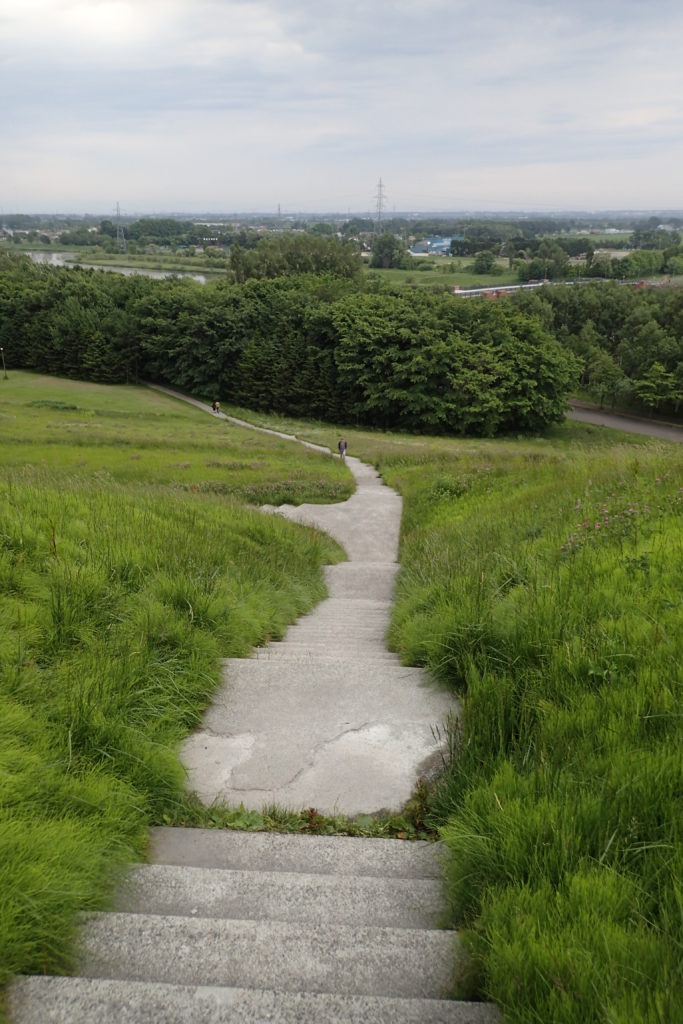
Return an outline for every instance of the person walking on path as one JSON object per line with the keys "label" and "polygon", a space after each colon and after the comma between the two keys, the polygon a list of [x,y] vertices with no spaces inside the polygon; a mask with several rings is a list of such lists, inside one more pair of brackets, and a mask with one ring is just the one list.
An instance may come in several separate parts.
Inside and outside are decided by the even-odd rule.
{"label": "person walking on path", "polygon": [[344,461],[347,449],[347,444],[346,439],[342,437],[338,443],[338,447],[340,458]]}
{"label": "person walking on path", "polygon": [[216,399],[212,404],[212,410],[215,414],[219,414],[220,412],[220,402]]}

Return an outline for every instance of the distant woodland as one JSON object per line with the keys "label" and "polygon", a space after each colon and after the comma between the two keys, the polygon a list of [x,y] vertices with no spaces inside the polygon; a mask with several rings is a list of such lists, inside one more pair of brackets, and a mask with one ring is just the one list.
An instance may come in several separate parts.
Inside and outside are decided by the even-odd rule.
{"label": "distant woodland", "polygon": [[557,286],[494,301],[457,298],[447,292],[378,288],[359,273],[359,256],[344,241],[320,235],[264,239],[256,248],[232,250],[237,274],[202,285],[186,279],[155,280],[94,271],[37,266],[23,256],[0,253],[0,340],[8,366],[103,382],[161,381],[194,394],[265,410],[416,431],[492,436],[501,433],[538,431],[563,417],[568,391],[580,387],[602,402],[677,413],[683,398],[683,290],[641,289],[615,284]]}

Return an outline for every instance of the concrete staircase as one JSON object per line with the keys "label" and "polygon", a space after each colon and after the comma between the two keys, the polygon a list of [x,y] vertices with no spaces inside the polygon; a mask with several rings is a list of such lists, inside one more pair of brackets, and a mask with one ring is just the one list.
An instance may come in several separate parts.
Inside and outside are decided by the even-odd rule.
{"label": "concrete staircase", "polygon": [[91,914],[84,923],[79,976],[71,978],[27,977],[16,979],[9,992],[10,1020],[15,1024],[249,1024],[268,1021],[283,1024],[483,1024],[500,1021],[498,1011],[490,1005],[449,1000],[458,953],[457,933],[437,929],[443,900],[439,851],[435,844],[382,840],[162,828],[152,830],[150,862],[133,870],[112,913]]}

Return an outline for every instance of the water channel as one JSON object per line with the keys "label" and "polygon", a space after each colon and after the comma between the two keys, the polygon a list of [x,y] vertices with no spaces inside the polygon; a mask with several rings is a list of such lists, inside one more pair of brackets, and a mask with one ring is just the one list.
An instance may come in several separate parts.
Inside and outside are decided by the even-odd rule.
{"label": "water channel", "polygon": [[130,267],[102,264],[90,264],[81,260],[72,252],[51,252],[43,250],[25,252],[35,263],[61,267],[89,269],[118,273],[128,276],[142,275],[155,279],[163,279],[175,277],[185,277],[190,278],[204,285],[207,279],[205,275],[179,271],[163,271],[144,268]]}

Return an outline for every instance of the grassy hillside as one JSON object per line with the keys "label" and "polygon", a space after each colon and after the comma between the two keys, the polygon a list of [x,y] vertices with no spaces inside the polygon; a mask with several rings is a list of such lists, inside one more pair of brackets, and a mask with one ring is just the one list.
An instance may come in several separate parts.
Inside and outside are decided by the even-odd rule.
{"label": "grassy hillside", "polygon": [[183,791],[183,774],[176,752],[180,741],[195,725],[219,680],[219,658],[239,655],[275,636],[324,595],[321,564],[343,557],[337,545],[324,535],[254,511],[239,501],[328,500],[349,494],[352,480],[340,462],[227,424],[147,390],[101,387],[13,373],[0,384],[0,986],[17,971],[54,972],[68,967],[77,911],[103,905],[121,867],[142,850],[149,822],[185,820],[192,810]]}
{"label": "grassy hillside", "polygon": [[[680,447],[571,422],[538,439],[458,441],[344,429],[350,453],[372,461],[403,496],[402,563],[390,640],[406,663],[425,665],[464,697],[464,723],[450,738],[454,758],[426,811],[449,848],[450,923],[466,929],[474,967],[462,988],[497,1000],[513,1022],[668,1022],[677,1019],[683,957],[681,917],[681,621],[683,453]],[[338,462],[232,427],[149,391],[82,385],[14,374],[0,389],[0,922],[0,978],[14,971],[65,968],[76,910],[102,904],[120,867],[142,846],[148,822],[192,820],[174,748],[197,720],[216,682],[217,660],[276,634],[321,594],[320,563],[340,556],[337,548],[315,533],[250,511],[237,501],[326,500],[347,494],[348,480]],[[333,447],[342,429],[234,412]]]}
{"label": "grassy hillside", "polygon": [[462,730],[452,737],[455,764],[434,799],[433,810],[451,854],[448,874],[454,923],[467,925],[479,970],[477,985],[500,1003],[511,1021],[675,1020],[682,980],[681,875],[681,709],[683,650],[680,583],[683,578],[682,467],[681,448],[649,446],[645,451],[617,445],[603,451],[553,453],[464,452],[439,464],[386,459],[381,468],[388,481],[399,485],[406,499],[401,579],[392,630],[393,643],[407,663],[425,665],[467,697]]}
{"label": "grassy hillside", "polygon": [[9,381],[0,381],[0,458],[3,468],[41,467],[62,478],[73,474],[90,477],[95,474],[131,487],[164,486],[174,493],[202,493],[233,497],[254,504],[342,501],[354,491],[350,475],[334,460],[283,441],[240,428],[143,387],[110,387],[12,371]]}
{"label": "grassy hillside", "polygon": [[[681,582],[683,578],[683,449],[572,422],[537,440],[462,442],[346,430],[350,452],[372,460],[404,497],[401,570],[390,640],[406,664],[423,664],[464,697],[463,725],[451,736],[453,763],[430,801],[430,813],[450,851],[448,874],[452,924],[465,928],[474,957],[471,976],[462,979],[463,991],[495,999],[511,1022],[668,1022],[678,1019],[683,981],[683,930],[681,914],[683,768]],[[313,438],[326,437],[325,428],[291,423],[282,424]]]}

